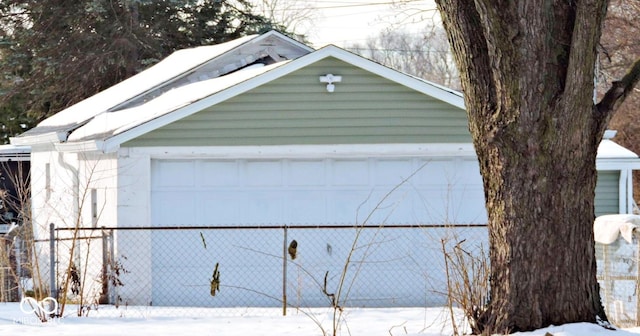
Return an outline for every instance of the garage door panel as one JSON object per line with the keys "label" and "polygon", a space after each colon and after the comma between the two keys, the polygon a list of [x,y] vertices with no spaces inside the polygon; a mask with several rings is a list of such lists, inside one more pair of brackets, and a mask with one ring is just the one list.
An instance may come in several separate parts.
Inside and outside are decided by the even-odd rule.
{"label": "garage door panel", "polygon": [[307,191],[291,191],[284,203],[285,210],[287,214],[286,218],[287,224],[306,224],[311,225],[319,223],[326,223],[327,219],[326,208],[326,204],[327,192],[323,190],[311,190]]}
{"label": "garage door panel", "polygon": [[369,224],[384,224],[388,225],[403,224],[409,224],[418,223],[413,210],[413,203],[412,199],[416,197],[416,193],[408,186],[403,186],[392,191],[392,188],[379,188],[372,194],[365,207],[362,208],[361,215],[361,219],[370,216]]}
{"label": "garage door panel", "polygon": [[336,160],[331,162],[330,161],[331,173],[331,184],[334,186],[369,186],[369,162],[365,160]]}
{"label": "garage door panel", "polygon": [[201,225],[231,225],[238,223],[238,219],[241,217],[242,209],[241,205],[244,204],[245,199],[246,199],[242,193],[234,192],[228,192],[224,193],[202,193],[202,205],[198,210],[202,213],[201,218]]}
{"label": "garage door panel", "polygon": [[416,217],[420,219],[422,223],[431,224],[449,224],[453,223],[448,212],[450,200],[449,201],[450,193],[449,188],[443,187],[429,187],[421,190],[414,201],[414,210],[416,214]]}
{"label": "garage door panel", "polygon": [[[282,274],[274,267],[262,266],[250,269],[251,273],[247,274],[248,267],[231,265],[226,267],[221,262],[219,268],[221,277],[220,290],[215,296],[210,296],[210,284],[213,267],[187,267],[179,266],[164,270],[155,268],[154,284],[152,288],[153,304],[161,306],[189,306],[220,307],[251,306],[277,306],[281,303],[276,298],[281,297],[282,291],[281,285],[282,281]],[[183,276],[188,273],[188,277]],[[274,284],[269,286],[264,284]]]}
{"label": "garage door panel", "polygon": [[405,160],[382,160],[378,161],[374,168],[374,177],[375,185],[378,186],[394,187],[403,183],[403,181],[415,173],[418,168],[414,166],[413,160]]}
{"label": "garage door panel", "polygon": [[[212,266],[207,260],[211,261],[215,255],[216,249],[213,239],[206,238],[209,242],[205,249],[199,230],[169,230],[167,231],[156,231],[151,237],[151,242],[155,249],[155,253],[157,257],[152,260],[152,265],[157,268],[161,268],[168,270],[177,267],[184,267],[188,268],[199,267],[203,265]],[[176,246],[188,247],[190,248],[172,248]]]}
{"label": "garage door panel", "polygon": [[418,165],[418,169],[416,174],[410,181],[420,186],[439,186],[445,184],[450,184],[454,183],[456,178],[455,163],[450,160],[439,160],[436,159],[432,160],[421,160]]}
{"label": "garage door panel", "polygon": [[247,185],[251,187],[263,187],[268,186],[273,187],[282,185],[282,163],[279,161],[248,161],[245,165],[245,173],[244,177]]}
{"label": "garage door panel", "polygon": [[351,225],[356,224],[364,218],[369,211],[366,206],[361,206],[368,196],[368,193],[360,191],[344,190],[342,191],[332,191],[329,195],[327,200],[329,212],[332,216],[329,220],[334,222],[330,224],[349,224]]}
{"label": "garage door panel", "polygon": [[287,295],[289,303],[294,306],[306,307],[311,306],[328,306],[330,303],[322,291],[324,276],[328,272],[327,281],[327,291],[336,292],[338,281],[347,257],[355,239],[355,233],[353,229],[332,230],[289,229],[288,234],[289,241],[295,239],[298,243],[298,255],[294,262],[289,263],[287,269]]}
{"label": "garage door panel", "polygon": [[[152,210],[154,214],[154,219],[155,225],[162,226],[191,225],[196,221],[195,216],[198,202],[197,195],[193,192],[158,192],[160,191],[154,193],[154,198],[152,206]],[[180,197],[175,197],[177,193]]]}
{"label": "garage door panel", "polygon": [[[156,226],[181,226],[316,225],[360,225],[371,214],[368,224],[401,224],[486,223],[484,197],[476,163],[472,161],[432,160],[413,158],[384,159],[369,158],[365,159],[243,160],[157,160],[152,164],[152,223]],[[268,296],[280,297],[282,290],[282,268],[283,230],[208,230],[154,231],[152,243],[153,303],[176,305],[170,300],[182,300],[184,305],[219,306],[277,306],[281,303]],[[415,232],[398,229],[373,230],[363,233],[361,242],[369,247],[360,249],[353,257],[353,268],[346,281],[356,284],[350,296],[352,304],[368,306],[373,299],[385,305],[425,304],[425,283],[441,284],[441,276],[432,272],[428,276],[436,278],[426,280],[424,265],[414,265],[430,258],[428,244],[415,241]],[[329,271],[329,286],[335,286],[355,236],[355,230],[310,230],[293,228],[288,230],[289,241],[298,240],[298,259],[288,264],[287,275],[289,299],[298,301],[301,306],[326,305],[326,296],[319,290],[317,282]],[[209,283],[215,262],[220,262],[222,289],[214,298],[209,295]],[[398,264],[407,266],[407,271],[403,273]],[[179,280],[185,274],[189,275],[189,281]],[[167,246],[180,246],[174,251]],[[438,247],[439,237],[432,245]],[[402,185],[403,180],[416,173]],[[201,233],[207,246],[203,247]],[[402,286],[394,285],[401,280]]]}
{"label": "garage door panel", "polygon": [[355,230],[324,231],[312,230],[289,230],[289,236],[298,242],[299,255],[295,264],[290,264],[287,270],[288,285],[287,290],[289,303],[295,306],[327,306],[327,298],[322,292],[321,285],[327,273],[327,290],[332,293],[337,291],[347,258],[355,244],[350,263],[346,270],[344,281],[345,288],[350,288],[349,293],[342,296],[343,304],[347,306],[374,307],[385,307],[396,306],[400,303],[406,306],[424,306],[425,299],[433,288],[427,288],[427,275],[440,268],[426,261],[432,259],[438,252],[439,240],[433,239],[436,254],[426,246],[432,242],[417,234],[415,230],[399,229],[382,229],[371,228],[360,231],[357,235]]}
{"label": "garage door panel", "polygon": [[235,187],[240,183],[239,168],[238,170],[239,164],[235,161],[203,161],[201,164],[198,176],[202,182],[203,187]]}
{"label": "garage door panel", "polygon": [[321,160],[315,161],[288,161],[287,168],[287,181],[290,186],[295,187],[318,187],[326,185],[326,174],[325,161]]}
{"label": "garage door panel", "polygon": [[407,224],[418,223],[413,207],[412,199],[416,197],[416,193],[410,186],[406,186],[395,189],[390,187],[378,187],[374,190],[358,190],[336,191],[332,192],[328,199],[331,208],[330,212],[334,218],[337,218],[339,223],[355,223],[357,217],[357,224]]}
{"label": "garage door panel", "polygon": [[[227,307],[231,306],[255,304],[269,306],[278,306],[278,301],[269,297],[280,297],[282,290],[281,286],[282,281],[281,260],[272,256],[282,254],[282,236],[279,230],[235,230],[231,231],[195,230],[157,231],[152,234],[152,245],[155,255],[152,262],[153,277],[152,296],[154,305]],[[210,284],[214,267],[217,262],[220,275],[220,291],[214,296],[210,296]],[[202,241],[203,236],[206,243],[206,249]],[[182,248],[167,248],[171,246],[179,246]]]}
{"label": "garage door panel", "polygon": [[487,220],[483,189],[476,185],[477,186],[467,186],[455,189],[450,192],[450,205],[448,209],[450,218],[455,219],[455,223],[460,223],[464,224],[469,223],[487,223]]}
{"label": "garage door panel", "polygon": [[445,186],[422,189],[415,194],[413,210],[416,219],[422,223],[435,224],[486,224],[487,220],[486,211],[484,205],[484,194],[482,189],[476,186],[464,188],[460,190]]}
{"label": "garage door panel", "polygon": [[176,161],[170,160],[164,161],[153,161],[153,165],[152,170],[155,172],[152,175],[152,185],[157,188],[178,187],[178,188],[193,187],[196,185],[196,178],[195,165],[193,161],[177,160]]}
{"label": "garage door panel", "polygon": [[250,191],[248,196],[245,201],[241,206],[241,223],[254,224],[272,224],[281,223],[283,219],[283,196],[281,192],[261,191],[262,192]]}
{"label": "garage door panel", "polygon": [[475,160],[464,160],[459,166],[460,175],[465,176],[466,180],[465,181],[469,184],[473,184],[477,185],[482,179],[480,172],[479,163]]}

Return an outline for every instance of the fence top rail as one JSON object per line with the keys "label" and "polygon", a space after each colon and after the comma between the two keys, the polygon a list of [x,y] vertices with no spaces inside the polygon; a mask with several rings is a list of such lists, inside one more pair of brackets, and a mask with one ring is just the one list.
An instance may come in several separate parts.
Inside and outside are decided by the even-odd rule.
{"label": "fence top rail", "polygon": [[56,231],[77,231],[114,230],[205,230],[226,230],[249,229],[255,229],[257,230],[266,229],[353,229],[367,228],[392,229],[423,228],[471,228],[486,227],[488,224],[409,224],[387,225],[369,225],[366,224],[362,225],[250,225],[242,226],[238,225],[228,226],[163,226],[110,227],[65,227],[55,228]]}

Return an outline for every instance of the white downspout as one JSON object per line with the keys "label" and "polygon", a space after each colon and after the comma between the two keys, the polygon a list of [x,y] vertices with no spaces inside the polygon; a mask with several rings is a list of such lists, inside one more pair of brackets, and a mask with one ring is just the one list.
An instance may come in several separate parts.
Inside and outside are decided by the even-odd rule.
{"label": "white downspout", "polygon": [[72,165],[64,160],[64,154],[61,152],[57,152],[58,156],[58,161],[59,165],[71,173],[72,182],[73,198],[73,222],[72,224],[75,228],[79,223],[80,217],[78,212],[80,208],[79,201],[79,170]]}
{"label": "white downspout", "polygon": [[627,193],[627,213],[632,215],[634,211],[635,201],[633,197],[633,172],[630,168],[626,171],[627,173],[627,183],[626,187]]}
{"label": "white downspout", "polygon": [[619,189],[618,187],[619,194],[618,198],[619,200],[619,214],[628,214],[628,202],[629,204],[627,188],[628,190],[628,170],[624,169],[621,169],[619,179]]}
{"label": "white downspout", "polygon": [[[79,169],[64,160],[64,153],[58,151],[58,161],[59,165],[71,173],[72,181],[73,202],[73,206],[72,210],[73,222],[71,227],[79,227],[81,218],[79,213],[80,207],[79,201],[80,203],[79,193],[80,189],[79,176]],[[79,270],[82,267],[80,257],[80,245],[78,244],[75,251],[72,251],[75,260],[68,260],[74,263]]]}

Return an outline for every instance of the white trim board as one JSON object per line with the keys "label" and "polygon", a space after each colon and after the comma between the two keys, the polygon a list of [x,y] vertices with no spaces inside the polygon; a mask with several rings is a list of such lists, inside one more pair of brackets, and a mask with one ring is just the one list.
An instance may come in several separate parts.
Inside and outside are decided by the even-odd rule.
{"label": "white trim board", "polygon": [[144,155],[153,158],[170,158],[183,159],[206,158],[232,159],[243,158],[250,159],[254,158],[267,159],[308,158],[343,158],[392,157],[454,157],[476,159],[475,152],[471,144],[450,144],[424,144],[346,145],[297,145],[275,146],[231,146],[209,147],[142,147],[120,148],[119,156],[138,155]]}

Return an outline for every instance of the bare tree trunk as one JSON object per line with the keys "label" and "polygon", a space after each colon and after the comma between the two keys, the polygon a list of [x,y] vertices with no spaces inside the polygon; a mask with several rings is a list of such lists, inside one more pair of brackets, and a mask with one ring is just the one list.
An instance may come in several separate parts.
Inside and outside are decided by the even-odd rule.
{"label": "bare tree trunk", "polygon": [[608,0],[554,1],[436,0],[460,73],[471,131],[483,178],[489,223],[491,274],[491,300],[484,332],[505,332],[531,330],[550,325],[574,322],[595,322],[606,317],[600,299],[596,274],[593,229],[596,174],[595,161],[598,146],[611,114],[638,81],[638,67],[614,85],[598,105],[593,104],[594,72],[597,46]]}
{"label": "bare tree trunk", "polygon": [[[534,125],[513,132],[529,135],[530,142],[517,146],[509,141],[485,145],[483,151],[490,153],[482,165],[489,216],[491,275],[491,328],[496,332],[534,329],[554,324],[582,321],[595,322],[597,316],[606,319],[600,300],[596,272],[592,223],[594,219],[594,194],[596,178],[595,163],[596,147],[592,144],[582,144],[584,138],[578,134],[568,135],[568,139],[544,139]],[[507,139],[517,138],[519,134],[505,135]]]}

